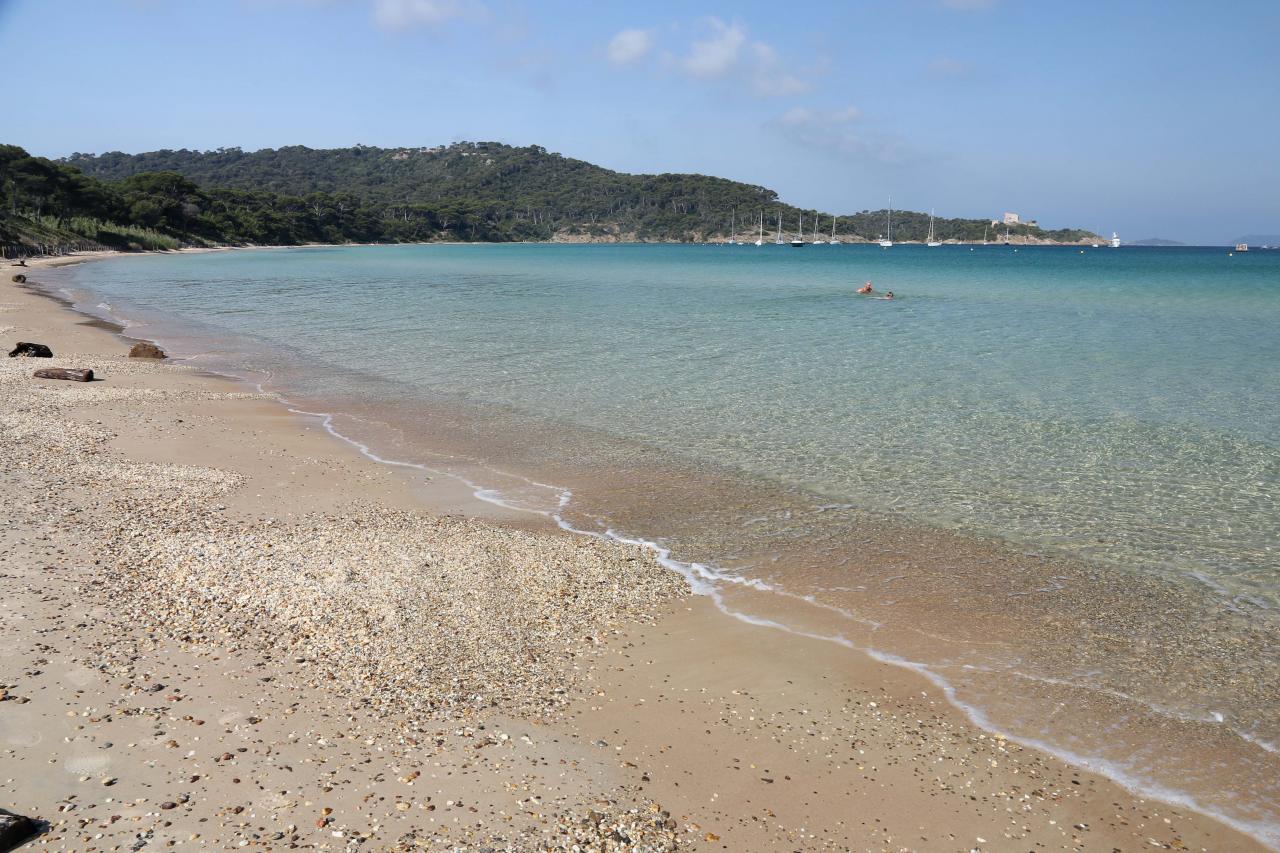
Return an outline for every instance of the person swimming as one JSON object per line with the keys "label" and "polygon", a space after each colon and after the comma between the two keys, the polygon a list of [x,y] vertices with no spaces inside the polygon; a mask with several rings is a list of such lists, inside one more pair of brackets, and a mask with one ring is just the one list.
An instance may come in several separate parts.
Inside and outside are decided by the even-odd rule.
{"label": "person swimming", "polygon": [[892,291],[887,291],[883,298],[887,300],[892,300],[895,298]]}
{"label": "person swimming", "polygon": [[857,289],[856,293],[864,295],[870,294],[874,292],[870,281],[866,281],[863,286]]}

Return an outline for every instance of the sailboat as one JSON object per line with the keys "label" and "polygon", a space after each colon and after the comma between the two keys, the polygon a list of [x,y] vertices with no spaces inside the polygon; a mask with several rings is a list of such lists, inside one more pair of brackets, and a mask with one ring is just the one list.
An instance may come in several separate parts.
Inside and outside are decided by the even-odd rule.
{"label": "sailboat", "polygon": [[932,209],[931,210],[928,236],[926,244],[929,247],[937,247],[942,244],[936,240],[934,222],[934,213]]}
{"label": "sailboat", "polygon": [[735,238],[736,234],[735,230],[736,226],[736,208],[731,211],[731,224],[728,245],[739,245]]}
{"label": "sailboat", "polygon": [[818,231],[819,217],[817,211],[815,211],[814,224],[814,238],[812,242],[813,245],[824,245],[826,241],[818,240]]}
{"label": "sailboat", "polygon": [[759,236],[754,245],[757,246],[763,246],[763,210],[761,210],[759,216]]}
{"label": "sailboat", "polygon": [[829,242],[830,245],[840,245],[840,241],[836,240],[836,218],[837,217],[833,216],[832,223],[832,227],[831,238]]}
{"label": "sailboat", "polygon": [[988,237],[989,225],[984,225],[984,236],[982,244],[984,246],[988,245]]}
{"label": "sailboat", "polygon": [[799,215],[799,224],[796,238],[789,243],[793,247],[803,247],[805,244],[803,238],[803,214],[802,211]]}
{"label": "sailboat", "polygon": [[778,215],[778,226],[777,235],[775,241],[775,245],[785,245],[782,228],[782,216],[780,212]]}
{"label": "sailboat", "polygon": [[890,196],[886,220],[886,234],[885,238],[879,241],[879,245],[883,248],[889,248],[893,246],[892,237],[891,215],[892,209],[891,197]]}

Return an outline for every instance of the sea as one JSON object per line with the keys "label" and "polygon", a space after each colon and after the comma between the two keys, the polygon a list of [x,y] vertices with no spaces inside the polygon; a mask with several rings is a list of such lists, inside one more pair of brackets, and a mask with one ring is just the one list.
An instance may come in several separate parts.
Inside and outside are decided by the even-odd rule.
{"label": "sea", "polygon": [[820,638],[922,674],[978,724],[1109,776],[1139,792],[1211,814],[1277,847],[1280,843],[1280,252],[1198,248],[862,245],[453,245],[300,248],[138,256],[62,269],[55,285],[82,310],[123,324],[128,334],[156,340],[186,363],[249,380],[378,460],[467,483],[479,498],[542,516],[577,534],[641,542],[728,614],[768,630]]}

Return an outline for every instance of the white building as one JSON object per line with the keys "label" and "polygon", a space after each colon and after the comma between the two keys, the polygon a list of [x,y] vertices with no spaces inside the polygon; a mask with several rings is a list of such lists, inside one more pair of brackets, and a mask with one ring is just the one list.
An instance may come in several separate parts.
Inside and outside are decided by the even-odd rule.
{"label": "white building", "polygon": [[1022,220],[1019,214],[1014,212],[1004,212],[1002,219],[991,219],[990,223],[992,227],[1019,225],[1026,225],[1034,228],[1038,226],[1037,220],[1032,219]]}

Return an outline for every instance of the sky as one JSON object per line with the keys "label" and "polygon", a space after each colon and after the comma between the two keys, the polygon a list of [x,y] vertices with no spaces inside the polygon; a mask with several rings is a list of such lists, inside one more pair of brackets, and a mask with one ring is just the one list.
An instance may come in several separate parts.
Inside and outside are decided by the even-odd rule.
{"label": "sky", "polygon": [[1082,227],[1131,240],[1156,237],[1222,245],[1244,234],[1280,234],[1280,4],[1272,0],[1053,3],[1036,0],[851,0],[624,3],[540,0],[0,0],[0,89],[5,93],[0,140],[45,156],[168,148],[426,146],[464,140],[530,144],[626,172],[701,172],[767,186],[791,204],[841,213],[894,206],[952,216],[995,217],[1012,210],[1047,227]]}

